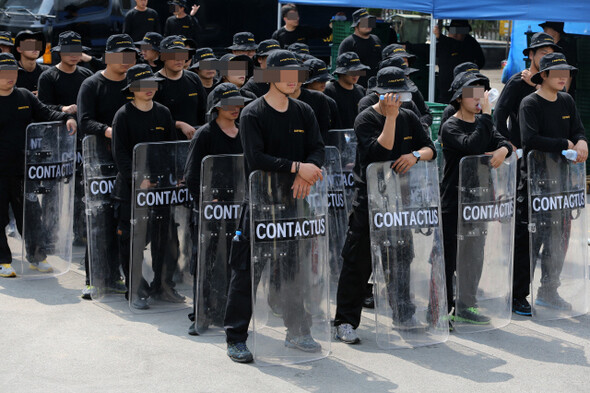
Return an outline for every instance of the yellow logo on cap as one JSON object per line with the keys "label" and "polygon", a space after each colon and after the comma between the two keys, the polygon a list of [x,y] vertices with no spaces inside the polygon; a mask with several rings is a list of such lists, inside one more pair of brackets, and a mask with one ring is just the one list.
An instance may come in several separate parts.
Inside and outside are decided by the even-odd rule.
{"label": "yellow logo on cap", "polygon": [[471,68],[466,70],[465,71],[465,72],[470,71],[479,71],[479,69],[475,68]]}
{"label": "yellow logo on cap", "polygon": [[317,70],[318,72],[325,71],[328,69],[325,67],[323,68],[321,68]]}
{"label": "yellow logo on cap", "polygon": [[75,42],[81,42],[81,40],[77,39],[73,39],[70,41]]}
{"label": "yellow logo on cap", "polygon": [[411,140],[414,138],[411,136],[408,136],[404,137],[404,140]]}
{"label": "yellow logo on cap", "polygon": [[189,97],[196,96],[199,94],[196,92],[192,93],[189,93],[188,95]]}
{"label": "yellow logo on cap", "polygon": [[287,61],[296,61],[297,63],[297,59],[293,58],[283,58],[285,59],[281,59],[280,62]]}
{"label": "yellow logo on cap", "polygon": [[23,106],[16,108],[19,110],[28,109],[31,107],[27,106]]}
{"label": "yellow logo on cap", "polygon": [[173,44],[184,45],[184,42],[180,41],[173,41]]}
{"label": "yellow logo on cap", "polygon": [[132,42],[128,41],[119,41],[115,43],[117,44],[115,45],[124,44],[132,44]]}
{"label": "yellow logo on cap", "polygon": [[150,71],[144,71],[142,72],[137,73],[133,76],[136,77],[138,77],[146,74],[150,74],[152,72]]}
{"label": "yellow logo on cap", "polygon": [[562,58],[560,58],[552,60],[553,64],[555,62],[566,62],[566,60]]}
{"label": "yellow logo on cap", "polygon": [[274,44],[270,44],[272,45],[268,45],[267,48],[267,49],[270,48],[279,47],[280,49],[280,45]]}
{"label": "yellow logo on cap", "polygon": [[562,116],[562,119],[570,119],[570,115],[566,115],[568,116]]}
{"label": "yellow logo on cap", "polygon": [[366,11],[362,12],[359,16],[359,17],[362,16],[369,14],[367,13],[369,12]]}
{"label": "yellow logo on cap", "polygon": [[239,93],[239,91],[234,89],[233,90],[229,90],[221,94],[224,95],[232,93]]}
{"label": "yellow logo on cap", "polygon": [[401,79],[390,80],[386,83],[396,83],[404,81],[406,79],[401,78]]}
{"label": "yellow logo on cap", "polygon": [[156,126],[155,129],[157,130],[161,130],[161,131],[165,130],[165,128],[160,126]]}
{"label": "yellow logo on cap", "polygon": [[213,56],[215,55],[212,53],[205,53],[201,55],[201,58]]}
{"label": "yellow logo on cap", "polygon": [[254,42],[255,40],[253,38],[249,38],[246,40]]}
{"label": "yellow logo on cap", "polygon": [[354,59],[350,59],[350,62],[360,62],[360,59],[352,58]]}
{"label": "yellow logo on cap", "polygon": [[303,133],[306,132],[302,129],[294,129],[293,132],[296,133]]}
{"label": "yellow logo on cap", "polygon": [[0,60],[0,62],[10,62],[14,63],[16,61],[13,59],[2,59],[4,60]]}
{"label": "yellow logo on cap", "polygon": [[406,50],[403,48],[397,48],[393,50],[394,54],[396,52],[400,52],[400,51],[404,52]]}

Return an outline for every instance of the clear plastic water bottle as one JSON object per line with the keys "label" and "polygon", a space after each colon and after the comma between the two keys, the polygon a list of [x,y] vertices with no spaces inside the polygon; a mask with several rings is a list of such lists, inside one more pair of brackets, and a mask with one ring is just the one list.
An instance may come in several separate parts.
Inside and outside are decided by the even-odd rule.
{"label": "clear plastic water bottle", "polygon": [[567,149],[569,150],[562,150],[562,155],[566,157],[565,158],[569,160],[574,161],[577,159],[577,151],[576,151],[572,149]]}
{"label": "clear plastic water bottle", "polygon": [[519,159],[523,157],[523,149],[517,149],[516,152],[517,158]]}
{"label": "clear plastic water bottle", "polygon": [[498,90],[496,88],[492,88],[489,92],[488,98],[490,103],[491,104],[495,102],[498,98],[500,94]]}
{"label": "clear plastic water bottle", "polygon": [[232,240],[234,242],[240,242],[242,233],[241,231],[237,230],[235,233],[235,235]]}

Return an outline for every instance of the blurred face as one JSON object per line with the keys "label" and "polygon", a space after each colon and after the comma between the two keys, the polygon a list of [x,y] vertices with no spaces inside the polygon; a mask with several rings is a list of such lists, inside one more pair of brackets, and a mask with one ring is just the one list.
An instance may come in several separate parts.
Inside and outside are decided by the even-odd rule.
{"label": "blurred face", "polygon": [[216,75],[216,71],[214,70],[202,69],[198,69],[197,72],[198,76],[202,79],[204,79],[208,80],[213,79]]}
{"label": "blurred face", "polygon": [[180,6],[175,4],[172,13],[176,16],[182,16],[184,13],[184,8]]}
{"label": "blurred face", "polygon": [[458,41],[464,41],[465,37],[465,34],[451,33],[450,34],[449,32],[448,37],[454,39]]}
{"label": "blurred face", "polygon": [[244,107],[243,106],[233,105],[232,106],[228,105],[222,105],[218,110],[218,117],[219,117],[223,119],[230,120],[234,121],[237,120],[240,114],[240,110]]}
{"label": "blurred face", "polygon": [[245,55],[251,58],[253,58],[256,53],[256,51],[254,50],[233,50],[232,53],[237,56],[238,55]]}
{"label": "blurred face", "polygon": [[78,64],[81,60],[82,54],[80,51],[79,53],[73,52],[63,52],[61,53],[60,54],[61,62],[69,66],[73,66]]}
{"label": "blurred face", "polygon": [[551,47],[539,47],[533,55],[533,50],[529,51],[529,58],[531,58],[534,65],[537,70],[541,67],[539,66],[541,58],[547,54],[553,53],[554,49]]}
{"label": "blurred face", "polygon": [[549,87],[554,90],[559,91],[563,90],[570,76],[570,70],[550,70],[547,72],[543,72],[541,75],[543,79],[543,86],[547,85]]}
{"label": "blurred face", "polygon": [[158,59],[160,53],[152,49],[148,49],[147,45],[146,48],[142,47],[141,51],[141,55],[145,61],[152,62]]}
{"label": "blurred face", "polygon": [[483,86],[468,86],[463,88],[462,95],[460,99],[461,109],[468,112],[475,114],[481,112],[481,107],[480,100],[484,99],[484,95],[485,89]]}
{"label": "blurred face", "polygon": [[373,29],[372,27],[360,27],[360,23],[359,25],[356,29],[361,36],[365,37],[370,35]]}
{"label": "blurred face", "polygon": [[291,27],[297,27],[299,24],[299,16],[298,11],[292,10],[287,13],[287,14],[283,19],[285,23],[286,26]]}
{"label": "blurred face", "polygon": [[300,79],[300,74],[298,70],[280,70],[280,78],[278,82],[275,82],[276,87],[284,94],[292,94],[300,88],[301,84]]}
{"label": "blurred face", "polygon": [[20,44],[17,48],[18,53],[20,53],[23,58],[30,60],[36,60],[39,56],[40,52],[42,48],[42,42],[34,39],[27,39],[20,42]]}
{"label": "blurred face", "polygon": [[6,45],[0,45],[0,52],[3,53],[10,53],[11,51],[11,47]]}
{"label": "blurred face", "polygon": [[561,36],[559,32],[550,27],[544,27],[543,29],[545,33],[550,35],[553,39],[555,43],[559,42]]}
{"label": "blurred face", "polygon": [[230,69],[225,76],[225,78],[227,82],[235,84],[238,88],[241,88],[244,84],[246,80],[246,71],[242,70],[240,70]]}
{"label": "blurred face", "polygon": [[348,74],[340,74],[339,76],[339,80],[346,84],[356,84],[358,81],[360,77],[361,76],[355,73],[350,73]]}
{"label": "blurred face", "polygon": [[266,67],[267,57],[265,56],[263,57],[258,57],[258,61],[260,68],[265,69]]}
{"label": "blurred face", "polygon": [[136,64],[136,56],[135,52],[127,51],[117,53],[105,53],[105,62],[108,68],[114,72],[119,74],[123,74],[127,72],[129,68]]}
{"label": "blurred face", "polygon": [[134,95],[135,99],[145,101],[151,100],[155,94],[158,89],[158,82],[152,81],[139,81],[132,84],[129,89]]}
{"label": "blurred face", "polygon": [[184,69],[186,61],[189,59],[189,55],[187,51],[181,51],[177,52],[160,53],[160,59],[164,61],[164,66],[166,70],[174,73],[178,73]]}
{"label": "blurred face", "polygon": [[324,92],[326,85],[327,82],[321,82],[317,81],[312,83],[311,83],[308,85],[307,86],[308,89]]}
{"label": "blurred face", "polygon": [[10,91],[15,85],[17,80],[18,72],[16,69],[14,70],[0,70],[0,91],[5,91],[3,92]]}
{"label": "blurred face", "polygon": [[136,0],[136,4],[137,8],[142,10],[146,8],[148,3],[148,0]]}

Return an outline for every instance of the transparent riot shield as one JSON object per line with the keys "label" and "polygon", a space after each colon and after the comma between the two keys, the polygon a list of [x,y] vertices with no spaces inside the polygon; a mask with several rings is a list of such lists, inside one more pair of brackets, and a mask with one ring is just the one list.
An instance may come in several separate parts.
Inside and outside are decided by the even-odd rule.
{"label": "transparent riot shield", "polygon": [[22,253],[25,257],[20,267],[20,272],[24,278],[41,278],[63,274],[69,270],[72,256],[72,233],[75,178],[75,158],[76,136],[70,134],[63,122],[31,123],[26,130],[25,170],[24,183]]}
{"label": "transparent riot shield", "polygon": [[439,139],[434,142],[437,154],[436,160],[438,168],[439,183],[443,181],[442,180],[444,172],[444,163],[445,163],[443,151],[442,146],[442,144]]}
{"label": "transparent riot shield", "polygon": [[459,332],[474,332],[501,328],[511,321],[515,204],[517,159],[514,153],[497,168],[490,166],[490,155],[472,156],[465,157],[460,161],[459,172],[459,199],[456,265],[456,288],[454,320],[454,328]]}
{"label": "transparent riot shield", "polygon": [[294,175],[255,171],[250,176],[250,232],[253,293],[253,342],[251,346],[256,362],[262,364],[289,364],[319,359],[328,356],[330,349],[331,333],[329,295],[328,234],[328,206],[326,181],[317,182],[312,188],[310,195],[304,199],[294,199],[291,187],[294,179]]}
{"label": "transparent riot shield", "polygon": [[585,209],[585,190],[586,180],[584,163],[575,164],[556,153],[544,153],[532,150],[528,155],[529,230],[531,269],[531,292],[533,317],[542,320],[556,319],[582,315],[587,312],[586,291],[588,236]]}
{"label": "transparent riot shield", "polygon": [[[191,306],[193,281],[190,275],[190,253],[192,242],[188,226],[192,201],[190,194],[183,181],[184,167],[188,153],[189,141],[173,142],[143,143],[134,147],[133,166],[130,282],[129,301],[132,311],[145,312],[159,312],[183,309]],[[145,303],[140,299],[147,299],[148,308],[137,306]]]}
{"label": "transparent riot shield", "polygon": [[367,169],[367,183],[369,199],[370,234],[373,268],[377,345],[385,349],[423,346],[443,342],[448,338],[448,325],[444,267],[444,261],[438,175],[436,163],[432,161],[421,161],[404,174],[398,174],[391,167],[392,161],[371,164]]}
{"label": "transparent riot shield", "polygon": [[354,188],[354,182],[353,171],[356,159],[357,138],[354,129],[333,129],[328,131],[328,141],[327,145],[336,147],[340,153],[341,163],[341,168],[343,175],[347,208],[348,211],[351,211]]}
{"label": "transparent riot shield", "polygon": [[339,152],[337,148],[328,145],[325,149],[326,154],[325,163],[328,199],[329,247],[330,287],[330,299],[335,310],[336,294],[340,274],[342,267],[343,259],[341,255],[346,235],[348,222],[348,213],[347,204],[345,201],[345,182],[341,167],[341,160]]}
{"label": "transparent riot shield", "polygon": [[197,262],[197,282],[195,298],[195,329],[200,334],[224,334],[223,323],[231,270],[228,264],[228,258],[232,239],[238,226],[240,209],[245,197],[246,184],[244,166],[244,159],[242,155],[217,155],[204,157],[201,167],[201,184],[199,218],[199,242]]}
{"label": "transparent riot shield", "polygon": [[91,299],[106,302],[124,300],[125,289],[120,267],[116,234],[117,221],[114,216],[114,210],[111,197],[117,172],[116,166],[113,160],[110,140],[92,135],[84,138],[82,142],[85,197],[84,197],[86,217],[88,252],[87,257],[88,261],[90,284],[93,288]]}

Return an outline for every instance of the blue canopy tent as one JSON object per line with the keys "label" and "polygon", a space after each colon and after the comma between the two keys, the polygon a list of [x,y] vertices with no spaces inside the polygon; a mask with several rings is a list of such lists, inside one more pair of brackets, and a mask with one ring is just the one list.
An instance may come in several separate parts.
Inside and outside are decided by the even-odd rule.
{"label": "blue canopy tent", "polygon": [[[579,0],[562,0],[558,2],[551,0],[481,0],[472,6],[466,6],[464,2],[460,2],[449,0],[407,0],[403,2],[388,0],[289,0],[284,2],[313,5],[398,9],[432,14],[430,42],[436,41],[433,32],[435,19],[476,19],[499,20],[547,20],[589,23],[590,19],[590,14],[587,9],[588,5],[587,1]],[[429,101],[434,101],[434,89],[436,46],[431,44],[430,53],[429,92],[428,97]],[[515,36],[516,32],[513,28],[513,40],[520,42],[524,36],[522,30],[520,36]],[[280,8],[281,1],[279,1],[278,20],[278,25],[281,25]],[[522,48],[519,53],[522,55]]]}

